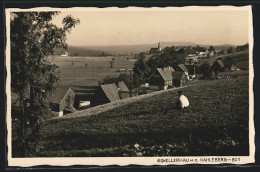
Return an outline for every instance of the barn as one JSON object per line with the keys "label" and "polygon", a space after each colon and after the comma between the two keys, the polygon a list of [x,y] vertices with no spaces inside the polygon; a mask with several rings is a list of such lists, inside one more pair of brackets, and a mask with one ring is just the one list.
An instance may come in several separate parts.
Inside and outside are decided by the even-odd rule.
{"label": "barn", "polygon": [[177,87],[181,87],[182,86],[187,85],[188,80],[187,77],[184,72],[180,71],[175,71],[177,72],[172,72],[172,78],[173,86]]}
{"label": "barn", "polygon": [[130,91],[127,87],[123,81],[117,83],[118,88],[118,92],[120,99],[124,99],[130,97]]}
{"label": "barn", "polygon": [[111,84],[100,85],[96,91],[96,92],[93,96],[90,102],[91,107],[100,105],[108,103],[115,101],[120,100],[120,98],[118,92],[118,88],[115,83]]}
{"label": "barn", "polygon": [[54,111],[59,112],[59,116],[63,116],[64,115],[64,111],[73,112],[77,111],[76,110],[75,107],[77,108],[79,103],[78,99],[74,90],[70,87],[61,87],[61,86],[57,88],[57,89],[50,99],[50,106],[52,111]]}
{"label": "barn", "polygon": [[155,90],[165,90],[170,86],[172,86],[172,72],[174,72],[174,69],[171,67],[166,67],[162,68],[157,68],[151,75],[148,79],[149,81],[149,88]]}
{"label": "barn", "polygon": [[221,60],[216,60],[211,66],[210,68],[216,73],[224,71],[224,66],[225,68],[223,61]]}

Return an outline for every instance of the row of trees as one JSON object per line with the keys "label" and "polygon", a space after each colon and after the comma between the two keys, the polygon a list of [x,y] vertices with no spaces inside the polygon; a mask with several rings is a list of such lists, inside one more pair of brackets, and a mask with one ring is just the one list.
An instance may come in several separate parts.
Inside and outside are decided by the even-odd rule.
{"label": "row of trees", "polygon": [[124,74],[120,74],[119,76],[107,76],[101,81],[99,81],[99,85],[108,84],[117,83],[123,81],[129,89],[131,87],[130,80],[130,76],[125,73],[122,73]]}
{"label": "row of trees", "polygon": [[52,23],[52,18],[58,14],[58,12],[17,12],[11,14],[11,29],[10,33],[11,43],[11,89],[18,94],[21,110],[19,113],[19,119],[20,127],[18,135],[20,136],[21,150],[21,156],[28,156],[31,151],[36,149],[30,147],[30,143],[32,143],[34,138],[32,133],[37,133],[40,124],[48,112],[48,98],[55,90],[56,85],[59,80],[59,73],[58,66],[49,63],[46,59],[46,57],[53,54],[55,48],[59,47],[66,48],[66,36],[75,25],[79,24],[79,20],[72,17],[70,15],[65,17],[62,22],[63,26],[62,29]]}
{"label": "row of trees", "polygon": [[240,51],[247,50],[249,48],[249,44],[248,43],[244,45],[239,45],[236,47],[236,51],[239,52]]}

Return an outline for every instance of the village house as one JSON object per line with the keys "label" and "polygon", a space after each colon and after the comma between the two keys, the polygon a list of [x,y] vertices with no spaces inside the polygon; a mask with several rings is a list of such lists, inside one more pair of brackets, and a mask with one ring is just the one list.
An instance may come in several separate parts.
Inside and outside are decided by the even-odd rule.
{"label": "village house", "polygon": [[161,50],[160,41],[157,48],[151,48],[149,52],[149,54],[157,54],[161,53]]}
{"label": "village house", "polygon": [[151,74],[152,75],[148,78],[149,82],[149,87],[150,89],[159,90],[165,90],[170,86],[172,86],[172,72],[176,71],[171,67],[169,66],[170,67],[158,68]]}
{"label": "village house", "polygon": [[224,66],[225,68],[223,61],[221,60],[216,60],[210,67],[214,72],[216,75],[219,71],[220,72],[224,71]]}
{"label": "village house", "polygon": [[110,84],[100,85],[96,91],[96,92],[93,96],[90,102],[90,105],[91,107],[100,105],[120,100],[120,98],[118,92],[118,88],[115,83]]}
{"label": "village house", "polygon": [[206,53],[204,52],[196,52],[196,53],[199,59],[200,58],[205,58],[206,57]]}
{"label": "village house", "polygon": [[180,71],[184,72],[188,80],[189,80],[189,72],[185,65],[183,64],[179,64],[175,66],[174,69],[176,71]]}
{"label": "village house", "polygon": [[77,110],[74,108],[78,108],[79,102],[75,92],[71,87],[61,87],[61,86],[57,88],[57,89],[50,99],[50,106],[52,111],[55,111],[59,113],[59,116],[63,116],[65,111],[68,112],[74,112]]}
{"label": "village house", "polygon": [[117,83],[118,88],[118,92],[120,99],[124,99],[130,97],[130,91],[127,87],[123,81]]}
{"label": "village house", "polygon": [[184,72],[180,71],[175,71],[177,72],[172,72],[172,78],[173,86],[176,87],[180,87],[186,85],[187,85],[188,80],[187,77]]}
{"label": "village house", "polygon": [[189,54],[189,55],[185,57],[185,65],[192,65],[197,62],[198,62],[198,56],[195,54]]}

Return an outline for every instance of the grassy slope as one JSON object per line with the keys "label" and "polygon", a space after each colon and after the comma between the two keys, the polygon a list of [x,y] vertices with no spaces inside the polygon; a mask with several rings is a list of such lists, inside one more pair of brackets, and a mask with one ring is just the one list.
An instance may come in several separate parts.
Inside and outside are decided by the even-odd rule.
{"label": "grassy slope", "polygon": [[[155,156],[159,155],[163,156],[186,155],[248,155],[248,76],[239,76],[239,78],[231,79],[222,79],[201,85],[183,88],[184,94],[190,99],[190,108],[184,113],[175,109],[174,105],[177,99],[176,94],[176,90],[171,90],[127,104],[99,114],[98,115],[56,119],[48,121],[43,126],[39,137],[38,144],[41,149],[35,156],[139,156]],[[140,145],[138,148],[132,147],[136,142]]]}

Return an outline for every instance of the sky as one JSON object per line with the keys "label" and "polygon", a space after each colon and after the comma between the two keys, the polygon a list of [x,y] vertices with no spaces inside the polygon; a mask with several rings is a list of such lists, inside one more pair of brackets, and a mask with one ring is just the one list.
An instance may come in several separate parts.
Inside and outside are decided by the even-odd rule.
{"label": "sky", "polygon": [[69,11],[62,11],[59,15],[54,18],[53,23],[60,25],[63,18],[67,15],[69,15],[80,20],[80,24],[75,27],[67,37],[67,44],[73,46],[85,46],[89,45],[98,46],[121,45],[153,44],[159,42],[191,42],[199,44],[215,45],[226,44],[240,45],[248,43],[249,21],[248,10],[209,10],[205,11],[197,10],[193,11],[183,10],[151,10],[140,11],[142,10],[133,11],[115,10],[107,11],[109,10]]}

